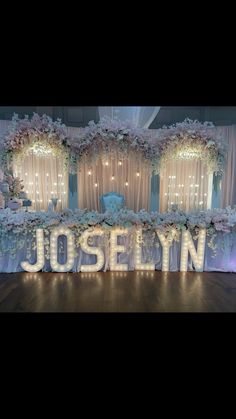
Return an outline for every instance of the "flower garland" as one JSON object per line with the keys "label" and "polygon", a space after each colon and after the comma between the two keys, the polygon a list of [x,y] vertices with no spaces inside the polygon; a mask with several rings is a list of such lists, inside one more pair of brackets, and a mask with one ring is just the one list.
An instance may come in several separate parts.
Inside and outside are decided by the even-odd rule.
{"label": "flower garland", "polygon": [[164,167],[168,160],[187,159],[201,159],[206,164],[209,173],[214,173],[219,175],[223,174],[226,154],[226,148],[212,123],[208,122],[201,123],[197,120],[193,121],[187,118],[184,122],[175,124],[169,127],[164,126],[163,128],[158,130],[158,143],[160,158],[160,168]]}
{"label": "flower garland", "polygon": [[63,159],[65,163],[65,169],[68,168],[70,156],[69,154],[68,137],[66,127],[58,118],[55,122],[47,115],[40,116],[35,112],[30,120],[27,114],[23,119],[19,118],[17,114],[14,114],[11,125],[5,135],[1,140],[2,145],[0,155],[2,165],[5,171],[12,166],[13,156],[16,162],[20,162],[22,158],[30,153],[36,153],[39,155],[53,155]]}
{"label": "flower garland", "polygon": [[94,121],[89,122],[88,126],[81,130],[79,134],[72,140],[69,141],[70,148],[73,156],[76,156],[78,162],[85,158],[87,161],[94,162],[98,158],[105,158],[108,153],[117,153],[117,149],[121,159],[125,156],[128,158],[129,151],[142,152],[146,162],[146,163],[151,164],[152,169],[156,169],[158,158],[158,149],[152,145],[153,135],[152,130],[136,128],[130,123],[112,119],[105,117],[100,120],[96,125]]}

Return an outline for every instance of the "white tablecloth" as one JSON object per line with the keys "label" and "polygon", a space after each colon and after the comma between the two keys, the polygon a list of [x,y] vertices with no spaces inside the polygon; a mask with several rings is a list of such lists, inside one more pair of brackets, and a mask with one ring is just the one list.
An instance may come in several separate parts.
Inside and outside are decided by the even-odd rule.
{"label": "white tablecloth", "polygon": [[[228,234],[218,233],[216,241],[218,247],[214,256],[213,251],[206,245],[205,254],[204,271],[236,272],[236,233],[232,233]],[[29,244],[32,239],[31,235],[20,237],[23,247],[15,252],[11,252],[11,246],[13,246],[14,240],[20,240],[12,232],[6,237],[2,239],[2,249],[4,246],[4,253],[0,253],[0,273],[11,273],[23,271],[20,264],[23,261],[29,260],[30,263],[35,263],[36,259],[36,251],[32,250],[30,259],[27,258],[27,239]],[[162,247],[154,245],[149,247],[148,251],[143,247],[143,262],[154,262],[156,270],[161,270],[162,262]],[[72,271],[76,273],[80,271],[81,264],[89,264],[96,263],[96,256],[84,253],[79,246]],[[173,242],[170,251],[170,262],[169,271],[179,271],[180,263],[180,250],[181,242]],[[133,248],[126,253],[118,254],[118,263],[128,263],[128,270],[134,270],[134,261]],[[105,263],[103,269],[104,271],[109,270],[109,249],[102,244],[101,239],[97,237],[94,243],[102,246],[105,256]],[[66,259],[66,250],[58,255],[58,263],[65,263]],[[43,271],[51,271],[50,261],[46,259]],[[126,237],[121,237],[118,241],[123,244],[127,244],[127,248],[129,248]],[[194,270],[190,257],[189,258],[189,270]],[[65,246],[65,238],[61,236],[60,239]]]}

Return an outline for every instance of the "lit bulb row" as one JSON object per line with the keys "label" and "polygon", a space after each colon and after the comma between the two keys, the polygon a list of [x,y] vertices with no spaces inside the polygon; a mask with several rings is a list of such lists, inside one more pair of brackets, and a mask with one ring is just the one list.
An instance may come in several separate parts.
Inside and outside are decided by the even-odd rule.
{"label": "lit bulb row", "polygon": [[162,271],[164,272],[169,271],[169,250],[172,244],[173,240],[172,234],[171,237],[166,238],[164,234],[157,231],[157,234],[161,244],[162,248]]}
{"label": "lit bulb row", "polygon": [[[60,272],[66,272],[70,271],[73,267],[74,263],[74,234],[67,227],[63,226],[54,229],[51,234],[50,241],[50,262],[52,270]],[[58,263],[57,259],[58,249],[58,237],[62,235],[65,235],[67,239],[67,263],[63,264]]]}
{"label": "lit bulb row", "polygon": [[142,228],[141,230],[140,228],[136,230],[136,234],[135,253],[135,269],[138,270],[155,270],[155,264],[151,263],[142,263],[142,244],[141,246],[142,240]]}
{"label": "lit bulb row", "polygon": [[44,248],[44,234],[43,229],[37,229],[36,234],[36,242],[37,256],[37,260],[35,264],[31,264],[28,262],[27,261],[21,262],[21,266],[25,271],[30,272],[37,272],[43,269],[45,263]]}
{"label": "lit bulb row", "polygon": [[117,237],[120,235],[128,234],[128,229],[116,228],[111,230],[110,237],[110,270],[119,271],[127,271],[128,269],[128,264],[121,264],[117,263],[117,253],[123,253],[126,251],[126,247],[122,245],[118,245],[117,242]]}
{"label": "lit bulb row", "polygon": [[95,255],[97,256],[97,260],[96,264],[93,264],[81,265],[81,272],[96,272],[102,269],[102,268],[104,264],[104,254],[102,250],[98,247],[92,247],[88,245],[88,238],[91,237],[97,236],[101,236],[105,233],[102,229],[97,229],[93,231],[86,230],[88,231],[83,232],[81,238],[81,248],[85,253]]}

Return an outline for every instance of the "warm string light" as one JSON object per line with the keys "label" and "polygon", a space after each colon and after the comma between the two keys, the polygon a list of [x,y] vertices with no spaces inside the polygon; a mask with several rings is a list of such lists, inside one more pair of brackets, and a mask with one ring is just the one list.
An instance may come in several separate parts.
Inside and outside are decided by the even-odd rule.
{"label": "warm string light", "polygon": [[125,264],[117,263],[117,253],[123,253],[126,251],[126,247],[122,245],[117,245],[117,240],[118,236],[123,235],[127,235],[129,230],[126,228],[117,228],[119,227],[112,229],[110,235],[110,270],[115,271],[127,271],[128,269],[128,264]]}
{"label": "warm string light", "polygon": [[91,264],[81,265],[81,272],[97,272],[102,269],[102,268],[104,264],[104,252],[98,247],[92,247],[88,245],[88,238],[90,237],[94,237],[98,236],[101,237],[104,233],[105,232],[101,229],[96,228],[92,231],[87,230],[82,233],[81,238],[81,249],[86,253],[92,255],[96,255],[97,257],[97,261],[95,264]]}
{"label": "warm string light", "polygon": [[[70,229],[62,225],[62,226],[54,228],[54,229],[51,234],[50,239],[50,262],[52,270],[58,272],[68,272],[73,268],[74,262],[74,235]],[[58,263],[57,257],[58,251],[58,237],[60,236],[62,235],[66,236],[67,240],[67,263],[63,264]]]}
{"label": "warm string light", "polygon": [[206,229],[200,229],[199,234],[197,249],[197,251],[196,252],[195,246],[193,240],[189,231],[187,230],[182,233],[181,252],[181,257],[180,272],[184,272],[188,270],[188,252],[189,252],[196,270],[196,271],[201,272],[203,271],[204,263],[205,246],[206,238]]}
{"label": "warm string light", "polygon": [[36,232],[36,254],[37,260],[35,264],[30,264],[29,262],[25,261],[21,262],[21,266],[25,271],[30,272],[37,272],[43,269],[45,263],[44,248],[44,234],[43,229],[37,229]]}

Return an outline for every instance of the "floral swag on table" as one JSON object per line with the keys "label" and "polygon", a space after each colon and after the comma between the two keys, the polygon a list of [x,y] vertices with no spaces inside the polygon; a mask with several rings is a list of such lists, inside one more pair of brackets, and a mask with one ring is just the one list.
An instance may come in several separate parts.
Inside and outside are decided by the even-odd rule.
{"label": "floral swag on table", "polygon": [[[213,256],[217,249],[214,239],[218,233],[235,235],[236,231],[236,208],[227,207],[226,209],[218,209],[199,212],[195,212],[187,214],[181,211],[174,211],[162,214],[155,212],[149,213],[143,210],[137,213],[131,210],[124,209],[114,213],[107,212],[102,214],[97,212],[85,210],[77,210],[73,211],[68,209],[59,213],[51,212],[34,212],[30,213],[24,212],[13,213],[10,209],[0,210],[0,255],[9,252],[13,258],[18,250],[25,246],[25,241],[27,241],[27,257],[31,257],[31,253],[36,247],[36,228],[44,229],[45,236],[44,241],[46,252],[45,257],[49,259],[50,234],[55,227],[62,224],[72,230],[75,236],[76,247],[79,247],[82,233],[88,229],[92,230],[96,227],[102,227],[107,233],[104,234],[104,245],[107,250],[109,243],[109,234],[112,228],[116,226],[129,228],[129,247],[126,252],[132,251],[136,237],[135,233],[137,226],[143,229],[143,245],[147,250],[153,245],[159,246],[156,231],[164,234],[166,238],[172,237],[175,241],[179,241],[181,232],[189,229],[194,239],[198,238],[200,229],[206,228],[208,238],[207,245],[213,250]],[[6,246],[6,238],[11,238]]]}
{"label": "floral swag on table", "polygon": [[200,159],[205,163],[208,169],[208,173],[214,173],[221,176],[224,171],[224,167],[227,149],[216,130],[215,126],[210,122],[201,123],[196,120],[194,121],[187,118],[181,123],[177,123],[168,127],[164,126],[163,128],[158,130],[158,144],[160,159],[160,168],[165,166],[165,163],[169,160],[188,159]]}
{"label": "floral swag on table", "polygon": [[23,157],[31,153],[36,153],[39,155],[51,155],[51,154],[64,160],[65,171],[71,166],[73,171],[73,164],[70,164],[73,160],[69,150],[67,130],[65,125],[61,123],[60,119],[54,121],[47,115],[40,116],[35,112],[30,120],[27,114],[23,119],[19,118],[17,114],[14,114],[11,124],[7,132],[1,140],[0,160],[4,171],[8,170],[12,166],[13,156],[14,156],[15,161],[20,163]]}

